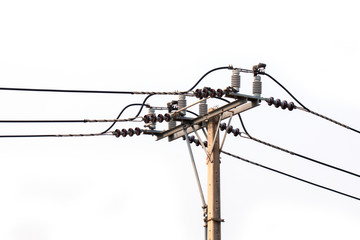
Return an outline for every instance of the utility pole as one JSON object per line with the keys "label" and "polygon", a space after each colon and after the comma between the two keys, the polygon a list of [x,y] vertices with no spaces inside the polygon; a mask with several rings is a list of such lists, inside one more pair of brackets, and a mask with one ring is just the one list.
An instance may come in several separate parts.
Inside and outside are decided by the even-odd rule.
{"label": "utility pole", "polygon": [[[221,240],[221,223],[223,220],[221,219],[220,192],[220,162],[219,139],[219,116],[215,116],[210,118],[208,124],[208,135],[207,139],[208,143],[208,155],[211,159],[207,159],[208,171],[208,214],[207,216],[208,240]],[[209,113],[214,110],[215,109],[209,109]]]}

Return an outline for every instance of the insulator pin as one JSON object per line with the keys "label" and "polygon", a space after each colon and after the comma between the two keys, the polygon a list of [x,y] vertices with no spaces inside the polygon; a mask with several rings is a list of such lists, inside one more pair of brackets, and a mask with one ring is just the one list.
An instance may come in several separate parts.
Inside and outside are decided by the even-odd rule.
{"label": "insulator pin", "polygon": [[289,102],[289,104],[286,100],[282,101],[279,99],[274,100],[274,98],[272,97],[268,98],[270,99],[266,99],[266,103],[267,102],[269,106],[273,105],[277,108],[281,107],[281,108],[285,110],[285,109],[289,109],[287,110],[291,111],[294,109],[295,109],[295,104],[293,102]]}
{"label": "insulator pin", "polygon": [[133,136],[135,132],[134,129],[130,128],[128,130],[128,134],[131,138]]}
{"label": "insulator pin", "polygon": [[233,133],[235,137],[239,135],[240,133],[240,132],[239,128],[237,128],[233,130]]}
{"label": "insulator pin", "polygon": [[223,90],[221,89],[217,89],[217,97],[221,98],[224,94]]}
{"label": "insulator pin", "polygon": [[167,113],[164,115],[164,119],[166,122],[170,122],[171,118],[171,115]]}
{"label": "insulator pin", "polygon": [[135,135],[139,136],[142,132],[142,130],[140,128],[136,127],[134,131],[135,133]]}
{"label": "insulator pin", "polygon": [[121,135],[122,137],[126,137],[127,135],[128,134],[126,129],[122,129],[121,131]]}
{"label": "insulator pin", "polygon": [[227,134],[228,132],[229,134],[232,133],[233,129],[233,127],[234,126],[230,125],[227,130]]}
{"label": "insulator pin", "polygon": [[168,129],[172,129],[172,128],[176,127],[176,122],[172,120],[168,122]]}
{"label": "insulator pin", "polygon": [[231,87],[235,89],[237,91],[239,91],[240,87],[240,73],[239,69],[235,69],[231,72],[233,73],[231,79]]}
{"label": "insulator pin", "polygon": [[281,108],[284,110],[287,108],[288,104],[286,100],[285,100],[281,102]]}
{"label": "insulator pin", "polygon": [[[185,95],[179,95],[178,106],[178,108],[179,110],[185,107],[186,107],[186,99]],[[186,115],[186,111],[184,110],[180,112],[182,113],[181,114],[184,116]]]}
{"label": "insulator pin", "polygon": [[206,102],[206,100],[202,101],[204,102],[199,103],[199,115],[203,115],[207,114],[208,110],[208,106]]}
{"label": "insulator pin", "polygon": [[254,76],[253,87],[253,95],[259,97],[262,93],[262,86],[261,77],[259,75],[255,75],[257,76]]}
{"label": "insulator pin", "polygon": [[117,138],[120,137],[121,133],[119,129],[116,129],[113,133]]}

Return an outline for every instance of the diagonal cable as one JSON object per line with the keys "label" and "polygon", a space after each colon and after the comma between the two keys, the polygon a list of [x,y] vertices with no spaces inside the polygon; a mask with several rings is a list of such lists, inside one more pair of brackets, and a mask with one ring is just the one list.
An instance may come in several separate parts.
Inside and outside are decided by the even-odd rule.
{"label": "diagonal cable", "polygon": [[314,186],[333,192],[350,198],[360,201],[360,198],[354,196],[335,190],[328,187],[323,186],[304,179],[294,176],[278,170],[265,166],[260,164],[241,157],[227,152],[223,150],[222,149],[222,153],[223,153],[230,156],[251,164],[280,174],[297,180]]}

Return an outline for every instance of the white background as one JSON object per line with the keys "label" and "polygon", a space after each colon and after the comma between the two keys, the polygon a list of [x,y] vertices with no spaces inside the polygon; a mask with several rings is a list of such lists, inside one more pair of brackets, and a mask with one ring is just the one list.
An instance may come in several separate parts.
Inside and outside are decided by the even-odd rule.
{"label": "white background", "polygon": [[[358,5],[356,1],[184,1],[178,3],[167,1],[73,1],[0,1],[0,87],[143,91],[183,91],[189,89],[204,73],[213,68],[231,64],[236,67],[249,68],[262,61],[267,64],[267,72],[276,78],[308,107],[360,130],[359,73],[360,42]],[[201,203],[185,142],[155,141],[155,137],[147,136],[120,138],[104,136],[83,138],[64,138],[0,139],[0,239],[18,240],[99,239],[203,239],[203,228]],[[223,239],[360,239],[360,202],[268,171],[222,154],[221,170]],[[360,135],[301,111],[285,111],[263,104],[242,115],[248,130],[254,136],[333,165],[360,173]],[[142,102],[144,96],[44,93],[0,91],[0,119],[60,119],[113,118],[128,104]],[[224,150],[323,185],[360,197],[360,179],[306,161],[249,140],[228,136]],[[107,128],[108,124],[0,124],[0,135],[18,134],[97,133]],[[225,88],[230,85],[231,71],[221,70],[204,79],[199,87]],[[291,100],[289,96],[267,77],[263,77],[263,96]],[[193,149],[203,187],[206,183],[206,169],[204,152],[199,148]],[[251,94],[252,75],[242,74],[241,92]],[[154,96],[147,103],[157,106],[164,106],[176,97]],[[116,128],[142,127],[142,123],[121,123]],[[132,117],[139,109],[128,109],[123,117]],[[208,106],[219,106],[224,103],[212,99]],[[238,119],[233,119],[233,126],[241,128]],[[164,123],[159,129],[167,128]]]}

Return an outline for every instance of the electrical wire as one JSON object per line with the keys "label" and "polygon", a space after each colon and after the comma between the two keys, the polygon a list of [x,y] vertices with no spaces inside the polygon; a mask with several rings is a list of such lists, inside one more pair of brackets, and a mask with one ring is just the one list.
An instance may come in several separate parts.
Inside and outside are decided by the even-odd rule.
{"label": "electrical wire", "polygon": [[189,92],[193,90],[207,75],[215,71],[221,70],[224,69],[228,69],[230,70],[234,68],[231,66],[227,66],[225,67],[221,67],[215,68],[211,70],[206,73],[196,82],[194,86],[190,88],[187,92]]}
{"label": "electrical wire", "polygon": [[315,183],[298,177],[294,176],[278,170],[265,166],[260,164],[241,157],[227,152],[223,150],[221,152],[227,155],[238,159],[251,164],[280,174],[297,180],[314,186],[333,192],[350,198],[360,201],[360,198],[341,192]]}
{"label": "electrical wire", "polygon": [[[129,119],[129,121],[136,119],[140,114],[144,106],[150,106],[145,104],[150,97],[154,95],[162,95],[166,94],[173,95],[177,95],[186,94],[193,90],[207,75],[215,71],[223,69],[232,69],[234,68],[230,65],[231,66],[214,68],[206,73],[198,80],[194,86],[187,91],[183,92],[143,92],[121,91],[110,91],[88,90],[76,90],[54,89],[46,89],[24,88],[7,88],[1,87],[0,90],[15,91],[25,91],[48,92],[71,93],[89,93],[124,94],[149,94],[144,100],[142,104],[134,103],[135,104],[130,104],[123,108],[117,117],[113,122],[107,129],[99,134],[104,134],[108,132],[116,123],[122,114],[128,107],[137,106],[141,106],[138,112],[135,117]],[[48,136],[59,136],[57,135],[45,135]],[[26,135],[17,135],[20,136],[28,136]],[[78,120],[74,122],[79,122]],[[36,134],[32,136],[37,136]],[[38,120],[39,122],[42,120]]]}
{"label": "electrical wire", "polygon": [[0,135],[0,138],[39,138],[56,137],[84,137],[103,136],[109,136],[114,134],[110,133],[112,134],[94,133],[91,133],[87,134],[48,134],[40,135],[42,134],[28,135]]}
{"label": "electrical wire", "polygon": [[348,174],[352,175],[356,177],[360,177],[360,174],[355,173],[338,167],[319,161],[313,158],[308,157],[303,155],[289,150],[275,145],[256,138],[249,134],[241,117],[239,113],[238,115],[243,129],[247,137],[245,137],[241,135],[240,136],[257,142],[262,144],[273,148],[287,153],[304,159],[333,169]]}
{"label": "electrical wire", "polygon": [[[117,119],[119,119],[125,110],[130,107],[135,106],[141,106],[138,112],[135,117],[128,119],[136,119],[140,114],[144,106],[150,107],[149,105],[145,104],[148,99],[154,95],[148,95],[143,101],[143,103],[136,103],[130,104],[123,108],[121,112],[120,112],[116,118]],[[107,129],[101,132],[101,134],[104,134],[108,132],[116,123],[117,122],[113,122]]]}
{"label": "electrical wire", "polygon": [[92,119],[74,120],[0,120],[0,123],[95,123],[114,122],[123,122],[134,121],[134,119],[133,118],[129,118],[127,119]]}
{"label": "electrical wire", "polygon": [[257,142],[265,145],[276,149],[287,153],[293,155],[307,160],[324,166],[331,168],[335,170],[343,172],[360,178],[360,175],[356,173],[340,168],[311,158],[294,152],[278,146],[272,144],[256,138],[248,135],[248,137],[246,137],[242,136],[242,137],[250,139]]}
{"label": "electrical wire", "polygon": [[[247,136],[246,138],[247,138],[265,145],[290,154],[307,160],[339,171],[352,175],[356,177],[360,177],[360,175],[356,173],[337,167],[320,161],[314,159],[300,154],[294,152],[278,146],[272,144],[256,138],[249,134],[249,133],[246,128],[240,113],[239,112],[238,116],[241,124],[244,131]],[[228,103],[229,103],[229,101],[225,99],[221,98],[217,98],[220,100],[222,100]],[[244,137],[241,135],[240,135],[240,136]]]}
{"label": "electrical wire", "polygon": [[360,134],[360,131],[349,126],[339,122],[330,118],[313,111],[308,109],[309,110],[307,110],[303,108],[298,107],[295,109],[297,109],[307,112],[324,119],[338,125],[347,129],[355,132]]}
{"label": "electrical wire", "polygon": [[150,94],[157,95],[177,95],[186,94],[189,92],[180,92],[176,91],[172,92],[163,92],[143,91],[117,91],[97,90],[80,90],[60,89],[47,89],[27,88],[9,88],[1,87],[0,90],[9,91],[22,91],[43,92],[47,92],[68,93],[86,93],[107,94],[121,94],[142,95],[146,95]]}
{"label": "electrical wire", "polygon": [[306,107],[293,95],[292,95],[290,91],[288,90],[279,82],[273,77],[271,75],[264,72],[258,72],[258,74],[261,74],[266,76],[273,80],[276,83],[292,97],[302,108],[298,107],[295,108],[298,109],[299,109],[312,114],[319,117],[329,121],[333,123],[360,134],[360,131],[344,124],[334,120],[330,118],[313,111]]}
{"label": "electrical wire", "polygon": [[291,96],[295,101],[305,109],[308,111],[310,110],[304,106],[296,97],[279,82],[273,77],[270,75],[264,72],[258,72],[258,74],[264,75],[268,77],[274,81],[276,83]]}

